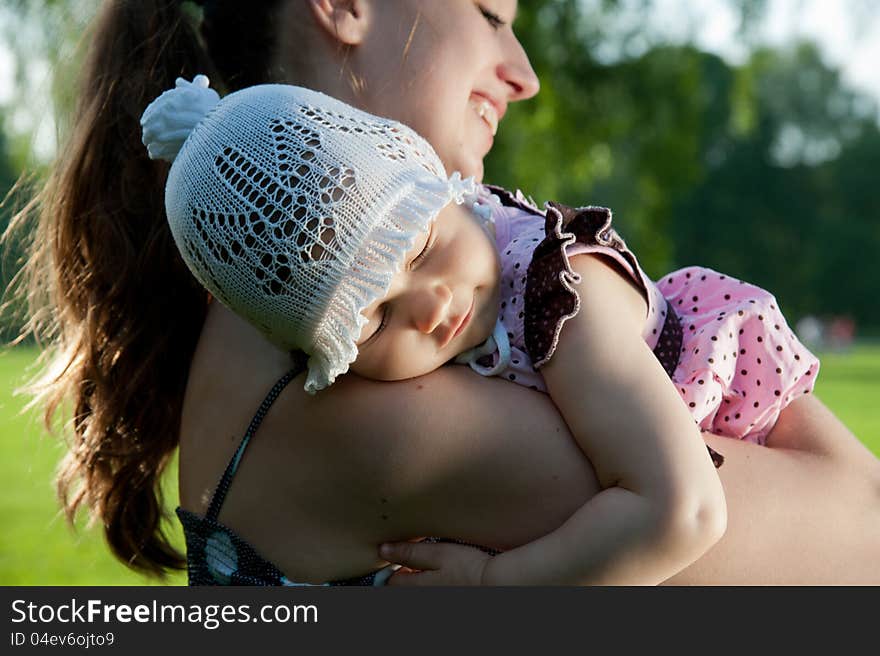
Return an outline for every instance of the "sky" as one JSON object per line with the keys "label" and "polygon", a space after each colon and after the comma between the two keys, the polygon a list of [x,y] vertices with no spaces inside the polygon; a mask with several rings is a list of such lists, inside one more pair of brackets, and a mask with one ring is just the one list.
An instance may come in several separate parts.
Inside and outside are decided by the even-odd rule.
{"label": "sky", "polygon": [[[827,61],[841,68],[845,80],[854,88],[868,93],[880,102],[880,0],[768,0],[768,13],[750,36],[759,42],[780,45],[799,37],[808,37],[818,42]],[[737,36],[737,17],[724,0],[654,0],[653,21],[659,32],[674,41],[692,41],[705,50],[718,53],[733,63],[741,62],[747,51]],[[36,97],[46,93],[46,98],[36,98],[31,107],[42,108],[37,111],[20,111],[13,116],[11,128],[17,132],[37,128],[33,154],[39,159],[50,157],[54,148],[54,126],[48,111],[48,69],[36,67],[32,74]],[[8,49],[0,41],[0,106],[10,102],[13,70]],[[850,11],[852,7],[862,8],[859,12]]]}
{"label": "sky", "polygon": [[[750,36],[770,45],[781,45],[801,36],[817,41],[827,61],[841,68],[845,80],[854,88],[869,93],[880,102],[880,0],[768,0],[768,13]],[[670,36],[683,40],[689,37],[702,48],[722,55],[731,62],[741,62],[748,53],[737,37],[738,18],[723,0],[656,0],[654,21]],[[682,15],[691,16],[689,21],[681,21]]]}

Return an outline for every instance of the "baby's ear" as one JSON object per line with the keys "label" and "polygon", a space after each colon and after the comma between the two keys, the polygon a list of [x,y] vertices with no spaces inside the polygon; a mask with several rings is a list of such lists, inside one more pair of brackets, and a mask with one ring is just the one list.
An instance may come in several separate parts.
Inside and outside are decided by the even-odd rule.
{"label": "baby's ear", "polygon": [[365,37],[369,24],[369,3],[364,0],[308,0],[309,6],[318,24],[333,38],[345,45],[352,46],[359,45]]}

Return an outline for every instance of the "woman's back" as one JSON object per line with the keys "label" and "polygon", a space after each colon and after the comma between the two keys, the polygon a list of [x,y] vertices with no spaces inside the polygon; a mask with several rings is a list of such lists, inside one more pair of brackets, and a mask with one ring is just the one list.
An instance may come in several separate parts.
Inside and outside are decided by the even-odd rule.
{"label": "woman's back", "polygon": [[[422,535],[442,535],[502,548],[529,541],[555,528],[598,489],[594,474],[571,439],[549,399],[500,381],[485,381],[462,367],[449,367],[424,378],[395,384],[375,383],[347,375],[314,398],[302,391],[303,375],[293,380],[277,400],[248,447],[220,515],[220,521],[238,533],[293,580],[316,582],[362,575],[383,565],[376,555],[380,542]],[[211,305],[190,372],[181,431],[180,468],[180,506],[202,516],[215,487],[267,391],[291,368],[290,357],[268,344],[255,330],[216,302]],[[460,404],[469,386],[475,387],[472,406],[452,408],[444,404],[444,396]]]}

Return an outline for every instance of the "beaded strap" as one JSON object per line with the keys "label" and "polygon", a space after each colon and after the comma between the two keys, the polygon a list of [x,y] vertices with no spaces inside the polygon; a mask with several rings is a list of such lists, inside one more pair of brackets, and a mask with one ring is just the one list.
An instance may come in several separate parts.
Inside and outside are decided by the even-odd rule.
{"label": "beaded strap", "polygon": [[274,402],[289,383],[305,369],[305,357],[295,353],[294,358],[295,362],[294,367],[278,380],[264,399],[252,420],[242,440],[228,464],[214,492],[205,517],[211,521],[216,522],[234,476],[251,439],[259,427]]}

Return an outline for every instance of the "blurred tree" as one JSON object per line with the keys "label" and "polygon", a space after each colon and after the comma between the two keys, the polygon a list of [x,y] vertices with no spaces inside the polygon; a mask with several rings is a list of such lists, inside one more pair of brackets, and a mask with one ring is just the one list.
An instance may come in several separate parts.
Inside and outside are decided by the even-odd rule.
{"label": "blurred tree", "polygon": [[[718,138],[705,133],[725,131],[732,103],[729,83],[719,78],[734,76],[722,60],[689,47],[650,46],[661,39],[649,25],[651,0],[557,0],[553,2],[521,0],[516,29],[543,85],[538,99],[512,106],[487,163],[487,180],[510,187],[521,187],[541,202],[550,198],[573,204],[606,204],[614,209],[617,222],[647,269],[658,274],[673,264],[671,203],[676,191],[692,186],[702,174],[704,141]],[[766,8],[766,0],[729,0],[730,5],[740,13],[742,30],[752,25]],[[748,98],[740,101],[750,110]]]}
{"label": "blurred tree", "polygon": [[[6,297],[11,282],[21,263],[22,250],[20,242],[11,240],[3,241],[0,253],[0,287],[3,291],[0,295],[0,345],[5,344],[17,336],[21,315],[21,305]],[[12,192],[18,177],[18,167],[13,164],[5,134],[0,130],[0,235],[4,234],[17,204],[18,195]],[[3,117],[0,110],[0,121]]]}
{"label": "blurred tree", "polygon": [[[60,143],[65,120],[69,119],[73,104],[74,84],[83,52],[82,38],[87,33],[86,26],[95,14],[99,3],[94,0],[6,0],[0,9],[0,38],[11,55],[14,83],[3,126],[7,134],[9,149],[12,159],[19,168],[43,168],[46,162],[35,156],[35,131],[45,122],[41,137]],[[43,148],[43,157],[50,156],[53,143]]]}
{"label": "blurred tree", "polygon": [[873,267],[880,252],[880,191],[878,187],[878,163],[880,159],[880,133],[875,122],[865,120],[862,125],[862,135],[846,144],[838,157],[818,168],[814,175],[816,185],[828,190],[818,201],[819,219],[814,241],[821,252],[817,261],[816,295],[821,297],[820,306],[824,313],[850,316],[858,320],[862,326],[877,331],[880,326],[880,307],[877,303],[880,276]]}
{"label": "blurred tree", "polygon": [[[800,44],[788,50],[759,50],[735,74],[733,92],[752,98],[749,119],[728,121],[728,133],[713,143],[706,143],[704,175],[692,188],[679,190],[673,198],[673,224],[676,265],[704,263],[774,290],[792,318],[809,313],[850,314],[869,326],[880,327],[880,315],[873,305],[877,278],[869,268],[880,249],[880,191],[873,180],[880,157],[880,144],[875,107],[843,86],[838,72],[826,66],[814,45]],[[853,257],[855,249],[868,255],[863,259]]]}
{"label": "blurred tree", "polygon": [[[604,204],[614,208],[616,222],[650,274],[658,276],[671,267],[702,262],[774,290],[793,319],[805,313],[850,313],[866,325],[880,328],[880,314],[870,303],[878,287],[868,265],[877,253],[880,191],[872,180],[879,160],[876,103],[847,89],[836,70],[824,63],[816,46],[801,43],[786,49],[757,49],[744,65],[735,67],[716,56],[686,46],[650,45],[634,57],[625,54],[639,48],[621,47],[617,59],[600,57],[609,38],[638,40],[622,17],[635,5],[648,6],[651,2],[521,2],[517,30],[543,83],[540,97],[512,106],[487,165],[487,179],[509,187],[520,187],[540,201],[553,198],[572,204]],[[766,8],[766,0],[734,2],[741,12],[742,30],[747,31]],[[868,249],[869,257],[854,263],[855,244]],[[835,289],[847,275],[855,280],[846,290]]]}

